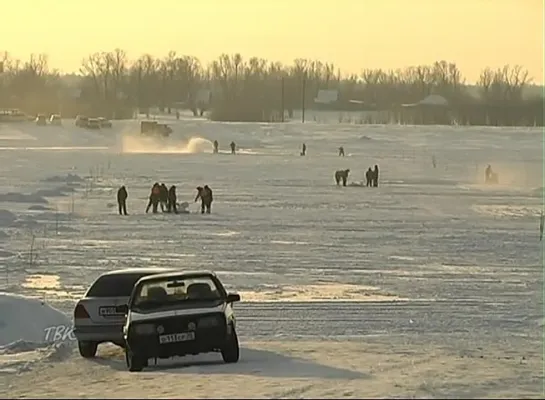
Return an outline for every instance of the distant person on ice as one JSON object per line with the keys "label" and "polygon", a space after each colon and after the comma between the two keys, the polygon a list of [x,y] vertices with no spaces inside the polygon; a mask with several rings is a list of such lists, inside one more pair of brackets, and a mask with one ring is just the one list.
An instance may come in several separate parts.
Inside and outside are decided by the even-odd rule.
{"label": "distant person on ice", "polygon": [[168,189],[164,183],[161,183],[160,188],[160,190],[159,199],[162,212],[166,212],[168,207]]}
{"label": "distant person on ice", "polygon": [[128,197],[128,194],[125,186],[123,185],[118,189],[117,196],[118,207],[119,211],[119,215],[128,215],[126,205],[126,201]]}
{"label": "distant person on ice", "polygon": [[339,156],[343,156],[344,158],[345,154],[344,149],[342,145],[338,150],[339,150]]}
{"label": "distant person on ice", "polygon": [[350,173],[350,169],[345,169],[347,170],[337,170],[335,173],[335,177],[336,185],[339,186],[342,180],[342,185],[345,186],[346,186],[349,173]]}
{"label": "distant person on ice", "polygon": [[307,147],[305,143],[303,143],[302,146],[302,150],[300,154],[301,156],[305,156],[306,155]]}
{"label": "distant person on ice", "polygon": [[219,152],[219,144],[217,140],[214,140],[213,145],[213,152],[214,154],[218,154]]}
{"label": "distant person on ice", "polygon": [[146,213],[148,213],[150,208],[152,207],[153,213],[157,213],[158,211],[158,206],[160,199],[160,187],[159,183],[156,182],[153,186],[149,197],[149,201],[148,204],[146,208]]}
{"label": "distant person on ice", "polygon": [[437,163],[436,158],[433,154],[432,159],[432,163],[434,170],[437,166]]}
{"label": "distant person on ice", "polygon": [[207,184],[203,187],[197,187],[197,191],[198,191],[195,201],[196,203],[200,198],[201,202],[201,213],[204,214],[205,212],[209,214],[211,213],[211,205],[213,201],[213,195],[212,191]]}
{"label": "distant person on ice", "polygon": [[491,165],[488,165],[485,170],[485,182],[489,182],[491,178],[492,174],[492,170]]}
{"label": "distant person on ice", "polygon": [[177,186],[173,185],[169,188],[168,193],[167,213],[168,212],[173,212],[178,215],[177,204],[177,200],[176,187]]}
{"label": "distant person on ice", "polygon": [[366,178],[366,185],[367,187],[371,187],[372,186],[374,173],[370,166],[365,174]]}
{"label": "distant person on ice", "polygon": [[233,140],[230,144],[231,152],[231,154],[236,154],[236,144]]}
{"label": "distant person on ice", "polygon": [[374,166],[373,177],[373,187],[378,187],[379,175],[379,170],[378,165],[376,165]]}

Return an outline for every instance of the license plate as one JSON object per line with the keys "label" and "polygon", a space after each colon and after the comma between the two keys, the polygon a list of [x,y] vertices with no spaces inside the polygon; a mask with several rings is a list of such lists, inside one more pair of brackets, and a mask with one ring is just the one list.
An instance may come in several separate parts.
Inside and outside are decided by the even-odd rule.
{"label": "license plate", "polygon": [[160,344],[163,344],[179,342],[190,341],[195,339],[195,332],[183,332],[185,333],[180,333],[163,335],[159,336],[159,340]]}
{"label": "license plate", "polygon": [[124,315],[124,311],[123,313],[118,307],[113,306],[109,306],[107,307],[99,307],[99,315],[103,317],[107,317],[120,316]]}

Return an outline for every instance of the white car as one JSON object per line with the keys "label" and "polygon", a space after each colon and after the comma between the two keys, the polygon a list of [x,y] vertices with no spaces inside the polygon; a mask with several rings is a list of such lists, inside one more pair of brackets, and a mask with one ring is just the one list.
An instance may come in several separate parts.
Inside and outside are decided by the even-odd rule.
{"label": "white car", "polygon": [[60,126],[62,125],[62,120],[60,115],[56,114],[52,114],[50,117],[49,121],[51,125]]}
{"label": "white car", "polygon": [[166,358],[212,352],[220,352],[225,363],[236,363],[239,359],[239,345],[236,332],[235,317],[233,310],[233,303],[241,300],[238,293],[228,293],[216,275],[209,271],[163,273],[141,278],[135,285],[128,303],[127,317],[123,332],[125,347],[126,364],[129,371],[139,371],[148,366],[148,359]]}

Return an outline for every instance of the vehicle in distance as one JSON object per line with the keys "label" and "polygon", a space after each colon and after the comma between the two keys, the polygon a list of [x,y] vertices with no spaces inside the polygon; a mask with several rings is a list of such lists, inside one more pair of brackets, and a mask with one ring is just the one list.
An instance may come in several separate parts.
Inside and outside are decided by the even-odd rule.
{"label": "vehicle in distance", "polygon": [[74,311],[74,334],[78,342],[78,348],[81,356],[87,358],[94,357],[99,343],[111,342],[119,346],[124,346],[123,331],[127,309],[127,304],[135,283],[142,277],[175,270],[162,268],[133,268],[113,271],[101,275],[93,282],[84,295],[76,304]]}
{"label": "vehicle in distance", "polygon": [[101,128],[111,128],[112,126],[112,122],[103,117],[96,118],[99,122]]}
{"label": "vehicle in distance", "polygon": [[143,277],[135,285],[128,304],[127,318],[123,331],[125,342],[125,355],[128,371],[139,371],[148,366],[148,359],[166,358],[212,352],[220,352],[225,363],[234,363],[239,361],[239,346],[236,330],[235,317],[232,304],[240,299],[239,294],[227,292],[214,272],[204,271],[176,272]]}
{"label": "vehicle in distance", "polygon": [[46,126],[47,124],[47,120],[45,115],[43,114],[38,114],[35,120],[36,124],[36,125],[41,126]]}
{"label": "vehicle in distance", "polygon": [[56,114],[52,114],[50,117],[49,121],[51,125],[60,126],[62,125],[62,120],[60,115]]}
{"label": "vehicle in distance", "polygon": [[87,127],[88,122],[89,118],[87,116],[79,115],[76,117],[75,124],[76,126],[81,127]]}
{"label": "vehicle in distance", "polygon": [[141,134],[144,135],[152,136],[169,137],[172,132],[172,128],[165,124],[160,124],[156,121],[141,121]]}
{"label": "vehicle in distance", "polygon": [[95,118],[89,118],[87,122],[87,124],[86,128],[91,129],[100,129],[101,127],[101,125],[99,119]]}

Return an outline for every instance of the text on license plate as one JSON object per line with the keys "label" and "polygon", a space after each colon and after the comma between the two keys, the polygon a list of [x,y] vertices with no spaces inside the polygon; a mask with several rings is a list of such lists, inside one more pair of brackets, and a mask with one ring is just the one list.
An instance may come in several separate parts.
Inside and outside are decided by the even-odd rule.
{"label": "text on license plate", "polygon": [[124,312],[120,309],[120,307],[111,306],[108,306],[104,307],[99,307],[99,315],[103,317],[111,317],[124,316]]}
{"label": "text on license plate", "polygon": [[194,340],[195,338],[195,332],[183,332],[185,333],[180,333],[163,335],[159,336],[159,340],[160,344],[172,343],[179,342]]}

